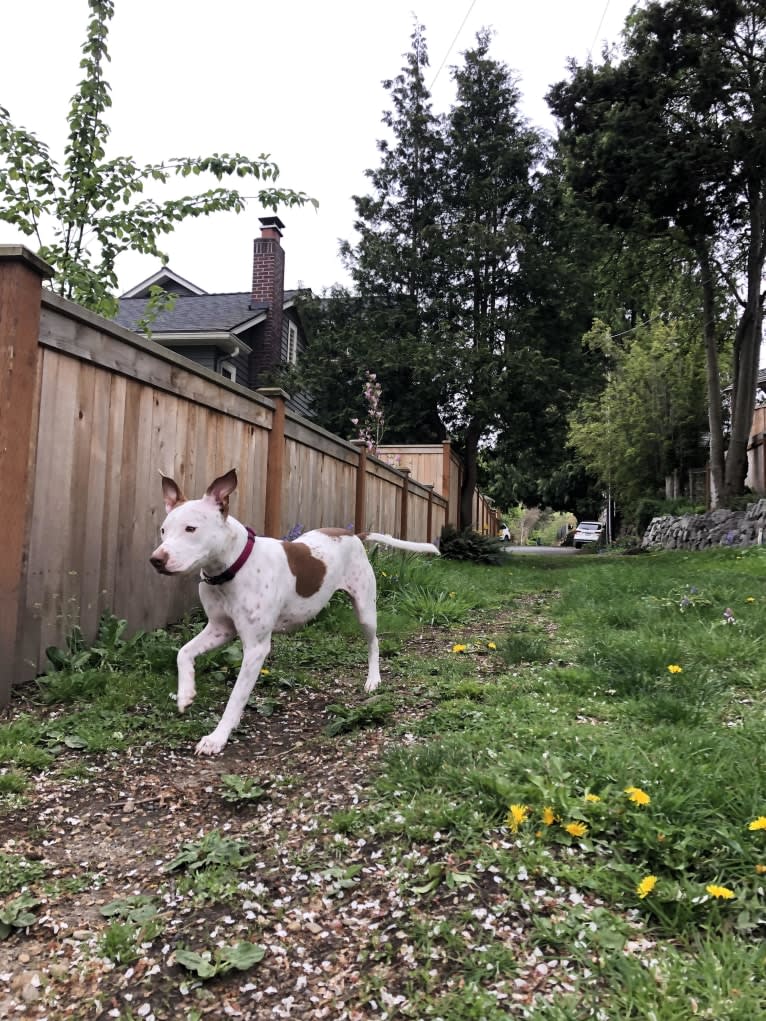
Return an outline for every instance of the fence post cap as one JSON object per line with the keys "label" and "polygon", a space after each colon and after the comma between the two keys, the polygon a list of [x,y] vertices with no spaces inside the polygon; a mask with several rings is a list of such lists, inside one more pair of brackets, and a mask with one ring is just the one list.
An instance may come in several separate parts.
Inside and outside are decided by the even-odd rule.
{"label": "fence post cap", "polygon": [[270,399],[282,399],[286,401],[290,399],[290,394],[280,387],[260,387],[256,392]]}
{"label": "fence post cap", "polygon": [[22,245],[0,244],[0,262],[22,262],[44,279],[50,279],[54,274],[53,268],[41,258],[26,247]]}

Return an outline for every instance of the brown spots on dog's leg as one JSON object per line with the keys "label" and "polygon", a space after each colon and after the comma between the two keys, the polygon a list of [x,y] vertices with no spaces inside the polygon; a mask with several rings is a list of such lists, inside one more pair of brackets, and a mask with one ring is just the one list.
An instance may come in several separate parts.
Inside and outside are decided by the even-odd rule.
{"label": "brown spots on dog's leg", "polygon": [[289,569],[296,579],[296,592],[300,597],[309,598],[320,589],[326,573],[326,567],[323,561],[313,556],[309,547],[303,543],[295,542],[283,542]]}

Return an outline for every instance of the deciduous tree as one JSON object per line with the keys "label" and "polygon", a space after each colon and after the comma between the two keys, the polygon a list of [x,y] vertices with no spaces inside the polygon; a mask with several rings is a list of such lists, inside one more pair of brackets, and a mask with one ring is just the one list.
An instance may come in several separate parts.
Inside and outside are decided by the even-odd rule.
{"label": "deciduous tree", "polygon": [[[766,8],[757,0],[665,0],[651,0],[628,19],[622,54],[606,58],[601,65],[571,66],[571,78],[553,87],[548,101],[561,122],[560,140],[567,153],[572,185],[602,222],[684,246],[695,264],[705,350],[711,464],[716,496],[720,503],[743,492],[762,331],[762,282],[766,245],[766,90],[765,58]],[[732,347],[730,429],[727,436],[722,401],[723,380],[719,364],[731,304],[739,309]]]}
{"label": "deciduous tree", "polygon": [[109,85],[105,78],[109,24],[114,12],[114,0],[89,0],[89,21],[80,64],[84,75],[72,100],[67,119],[69,131],[63,161],[57,161],[35,133],[13,123],[9,111],[0,105],[0,217],[36,240],[38,253],[54,268],[53,290],[105,315],[116,312],[116,261],[121,253],[131,250],[166,259],[159,241],[185,219],[225,210],[243,211],[246,201],[236,189],[219,185],[201,193],[163,200],[143,196],[145,185],[166,183],[172,179],[208,175],[220,183],[223,179],[248,177],[267,182],[257,192],[262,207],[290,206],[314,201],[304,194],[274,186],[279,167],[265,154],[254,159],[238,154],[214,154],[207,156],[174,158],[141,167],[131,157],[108,155],[109,128],[105,116],[111,104]]}

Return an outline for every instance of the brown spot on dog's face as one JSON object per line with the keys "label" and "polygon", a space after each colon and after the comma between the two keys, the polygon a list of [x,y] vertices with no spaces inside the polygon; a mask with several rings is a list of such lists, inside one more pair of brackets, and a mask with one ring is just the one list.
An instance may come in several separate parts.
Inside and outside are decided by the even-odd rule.
{"label": "brown spot on dog's face", "polygon": [[325,563],[314,556],[308,546],[299,542],[284,542],[283,545],[290,570],[296,578],[296,592],[300,597],[308,598],[315,594],[321,587],[326,571]]}
{"label": "brown spot on dog's face", "polygon": [[351,536],[354,533],[352,533],[346,529],[334,527],[327,527],[318,529],[319,532],[335,539]]}

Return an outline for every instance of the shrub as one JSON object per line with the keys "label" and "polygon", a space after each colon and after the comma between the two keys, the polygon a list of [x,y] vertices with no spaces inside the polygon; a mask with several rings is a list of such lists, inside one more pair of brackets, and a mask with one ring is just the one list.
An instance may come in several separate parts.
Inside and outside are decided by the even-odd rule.
{"label": "shrub", "polygon": [[485,536],[469,528],[459,530],[448,524],[442,529],[439,547],[442,556],[454,560],[467,560],[497,565],[503,564],[507,555],[503,550],[503,545],[501,540],[495,537]]}

